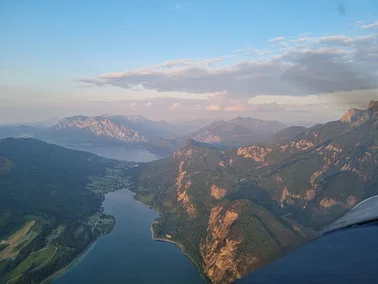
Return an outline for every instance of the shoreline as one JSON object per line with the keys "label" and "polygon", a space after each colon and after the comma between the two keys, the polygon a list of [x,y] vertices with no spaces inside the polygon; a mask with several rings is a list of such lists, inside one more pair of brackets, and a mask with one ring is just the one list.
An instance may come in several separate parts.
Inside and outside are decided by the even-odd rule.
{"label": "shoreline", "polygon": [[49,276],[40,283],[41,284],[45,284],[49,283],[59,276],[64,273],[70,268],[86,253],[90,251],[90,249],[94,247],[94,246],[97,242],[99,238],[98,238],[91,243],[90,243],[88,247],[76,257],[69,263],[64,267],[57,271],[53,274]]}
{"label": "shoreline", "polygon": [[[201,269],[197,263],[190,255],[185,252],[185,249],[183,245],[179,243],[172,240],[160,238],[155,236],[155,232],[153,228],[153,224],[157,221],[153,221],[150,228],[152,235],[152,239],[155,241],[165,242],[170,243],[180,248],[181,252],[190,260],[192,264],[194,264],[200,276],[204,281],[204,283],[208,283],[208,281],[207,276],[203,274]],[[161,215],[158,212],[159,216]],[[157,212],[155,209],[154,210]]]}
{"label": "shoreline", "polygon": [[[157,222],[155,218],[152,222],[150,227],[152,238],[155,241],[165,242],[170,243],[180,248],[181,253],[187,257],[190,261],[196,268],[200,276],[205,283],[209,283],[207,276],[202,273],[202,270],[197,263],[189,254],[185,252],[185,249],[183,245],[179,243],[172,240],[157,237],[153,228],[153,223]],[[39,284],[46,284],[50,283],[63,274],[69,270],[72,266],[76,264],[78,260],[91,250],[102,236],[99,237],[89,244],[89,246],[69,263],[65,266],[51,275],[45,279]],[[136,201],[146,207],[155,211],[160,218],[160,213],[157,209],[152,206],[145,203],[139,200],[135,199],[136,193],[128,188],[122,188],[130,191],[133,195],[133,200]]]}
{"label": "shoreline", "polygon": [[[52,274],[42,281],[40,284],[45,284],[50,283],[55,279],[63,274],[75,264],[82,257],[92,249],[93,249],[98,240],[105,235],[109,234],[113,231],[116,221],[115,216],[113,216],[114,220],[114,224],[113,227],[111,231],[105,234],[100,235],[89,244],[87,248],[86,248],[68,264]],[[101,207],[105,199],[105,195],[109,193],[117,191],[117,190],[109,192],[108,192],[104,194],[101,205]],[[104,211],[102,207],[99,212],[100,213],[104,213]],[[92,234],[93,236],[93,232],[92,230]]]}
{"label": "shoreline", "polygon": [[[69,270],[72,266],[76,264],[78,260],[91,250],[95,245],[100,238],[105,235],[101,235],[92,242],[91,242],[85,250],[84,250],[68,264],[52,274],[42,281],[40,284],[46,284],[50,283],[63,274]],[[145,206],[147,206],[147,205],[140,201],[134,198],[135,194],[134,192],[127,188],[122,188],[122,189],[106,192],[103,197],[101,205],[102,206],[107,194],[115,192],[121,190],[127,190],[133,193],[133,198],[135,201],[139,201],[141,203]],[[104,208],[103,208],[98,212],[104,213]],[[112,229],[108,234],[110,234],[114,229],[114,225]],[[113,216],[115,221],[116,224],[116,221],[115,216]],[[152,207],[149,208],[153,209]]]}
{"label": "shoreline", "polygon": [[[90,248],[91,250],[97,242],[103,235],[101,235],[88,245],[88,247],[76,257],[69,263],[65,266],[52,274],[42,281],[40,284],[47,284],[52,282],[52,281],[60,276],[66,272],[84,255],[89,252]],[[141,204],[150,208],[150,209],[154,209],[153,207],[146,204],[134,198],[136,194],[129,189],[127,188],[123,188],[118,190],[112,191],[105,193],[102,202],[101,207],[105,199],[105,196],[109,193],[115,192],[121,190],[127,190],[133,193],[133,200],[140,202]],[[109,234],[113,231],[114,227],[113,228],[108,234]],[[99,211],[103,214],[103,209]],[[115,222],[116,224],[116,220],[115,218]]]}
{"label": "shoreline", "polygon": [[[151,224],[150,229],[151,230],[152,238],[154,241],[167,242],[179,247],[184,256],[186,256],[190,261],[196,268],[200,276],[204,281],[204,283],[211,283],[208,278],[207,275],[203,274],[201,267],[198,264],[189,254],[185,252],[185,249],[183,245],[179,243],[172,240],[160,238],[155,236],[155,232],[153,228],[153,223],[158,222],[157,219],[154,219]],[[133,199],[145,206],[153,210],[158,214],[158,218],[162,217],[161,216],[160,212],[155,208],[154,207],[143,202],[139,200],[135,199],[136,194],[137,193],[129,189],[128,190],[133,193]]]}

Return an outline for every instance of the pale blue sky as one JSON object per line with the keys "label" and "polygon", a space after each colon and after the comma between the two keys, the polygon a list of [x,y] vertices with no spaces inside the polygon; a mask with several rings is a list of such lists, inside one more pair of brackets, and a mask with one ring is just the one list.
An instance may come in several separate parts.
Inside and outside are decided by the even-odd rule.
{"label": "pale blue sky", "polygon": [[[29,110],[21,118],[14,114],[13,121],[26,120],[29,114],[36,119],[43,117],[33,115],[33,108],[73,108],[75,112],[82,111],[101,112],[91,105],[90,101],[109,101],[156,97],[201,98],[207,99],[212,90],[208,87],[197,90],[187,85],[172,87],[152,87],[138,91],[107,80],[104,87],[81,88],[80,79],[96,80],[99,74],[114,73],[158,66],[167,61],[191,58],[197,62],[186,66],[197,66],[198,61],[227,56],[206,67],[219,68],[233,67],[240,61],[261,60],[287,52],[282,48],[294,45],[289,41],[301,38],[303,33],[311,33],[310,37],[319,38],[332,35],[344,35],[349,37],[373,35],[378,32],[374,25],[378,18],[378,0],[302,0],[228,1],[224,0],[196,1],[177,1],[155,0],[127,1],[67,0],[63,1],[47,0],[0,0],[0,103],[8,109],[21,107]],[[124,81],[126,86],[142,84],[146,77]],[[246,95],[223,87],[224,91],[238,98]],[[276,37],[285,37],[280,45],[268,41]],[[259,95],[277,95],[270,93],[251,92],[250,99]],[[219,88],[214,88],[214,92],[220,92]],[[371,24],[372,28],[362,28]]]}

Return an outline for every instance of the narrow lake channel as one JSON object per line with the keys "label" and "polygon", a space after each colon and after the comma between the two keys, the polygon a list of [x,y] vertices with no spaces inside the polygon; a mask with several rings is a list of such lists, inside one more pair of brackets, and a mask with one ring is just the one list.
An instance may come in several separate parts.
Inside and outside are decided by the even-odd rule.
{"label": "narrow lake channel", "polygon": [[107,194],[104,203],[105,213],[114,215],[116,219],[115,227],[111,233],[100,238],[63,274],[54,280],[53,284],[98,283],[204,283],[199,274],[194,264],[181,252],[180,248],[171,243],[154,241],[151,234],[151,222],[158,217],[156,212],[133,199],[133,193],[126,189]]}

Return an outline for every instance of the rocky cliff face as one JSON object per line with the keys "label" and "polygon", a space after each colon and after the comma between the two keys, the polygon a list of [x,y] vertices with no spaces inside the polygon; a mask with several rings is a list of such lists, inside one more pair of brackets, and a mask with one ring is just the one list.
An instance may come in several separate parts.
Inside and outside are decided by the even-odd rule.
{"label": "rocky cliff face", "polygon": [[238,200],[226,205],[217,205],[212,207],[207,226],[206,235],[201,241],[200,246],[200,251],[204,262],[202,268],[212,283],[229,283],[258,268],[264,263],[272,259],[274,255],[283,252],[283,247],[289,247],[295,243],[300,243],[303,241],[302,236],[297,233],[293,226],[284,224],[268,211],[264,208],[252,202],[245,200]]}
{"label": "rocky cliff face", "polygon": [[152,121],[140,116],[124,115],[103,115],[94,117],[82,116],[76,116],[65,118],[52,127],[39,132],[36,136],[36,138],[52,143],[69,146],[92,145],[109,147],[112,146],[127,146],[144,148],[150,151],[160,154],[170,154],[177,150],[183,143],[182,138],[176,136],[169,130],[170,124],[165,122],[161,122]]}
{"label": "rocky cliff face", "polygon": [[247,147],[239,148],[237,151],[237,155],[241,156],[245,158],[249,158],[259,163],[266,164],[265,158],[268,154],[272,152],[272,148],[267,148],[259,146],[249,146]]}
{"label": "rocky cliff face", "polygon": [[241,276],[238,270],[238,263],[241,260],[235,259],[236,252],[239,244],[241,243],[241,239],[233,238],[230,233],[230,229],[238,217],[238,213],[234,209],[227,210],[222,206],[216,206],[211,209],[210,217],[209,218],[206,237],[200,245],[201,254],[204,260],[203,268],[205,272],[212,281],[214,283],[221,283],[225,278],[227,274],[229,274],[237,278]]}
{"label": "rocky cliff face", "polygon": [[120,125],[114,122],[108,117],[89,117],[81,116],[79,117],[67,118],[63,120],[52,128],[58,130],[69,128],[76,128],[88,131],[92,133],[97,136],[102,136],[112,138],[116,140],[128,143],[142,143],[147,142],[146,138],[138,133],[139,132],[129,127],[124,125]]}
{"label": "rocky cliff face", "polygon": [[372,120],[376,120],[378,117],[378,102],[376,101],[371,101],[367,110],[361,110],[353,108],[348,111],[341,119],[342,122],[345,122],[350,124],[353,126],[358,126],[367,121]]}
{"label": "rocky cliff face", "polygon": [[292,137],[278,140],[267,147],[254,145],[232,150],[221,151],[208,145],[191,140],[170,158],[143,165],[135,176],[137,195],[153,195],[153,201],[151,205],[158,209],[162,217],[157,227],[158,233],[163,236],[169,234],[175,242],[179,242],[201,270],[202,274],[214,283],[229,283],[251,272],[310,238],[313,232],[328,224],[354,206],[359,201],[378,192],[378,145],[377,102],[371,102],[368,109],[359,113],[350,110],[341,120],[294,132]]}

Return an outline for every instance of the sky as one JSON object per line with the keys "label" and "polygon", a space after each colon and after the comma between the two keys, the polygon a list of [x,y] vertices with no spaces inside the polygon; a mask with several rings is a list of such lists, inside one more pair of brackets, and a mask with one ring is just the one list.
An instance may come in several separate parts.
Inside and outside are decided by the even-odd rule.
{"label": "sky", "polygon": [[140,1],[54,0],[0,0],[0,124],[33,122],[79,114],[89,115],[114,114],[139,114],[155,120],[230,119],[237,116],[246,116],[304,125],[338,119],[350,107],[365,108],[370,100],[378,98],[378,0],[253,0],[206,0],[169,1],[163,0]]}

